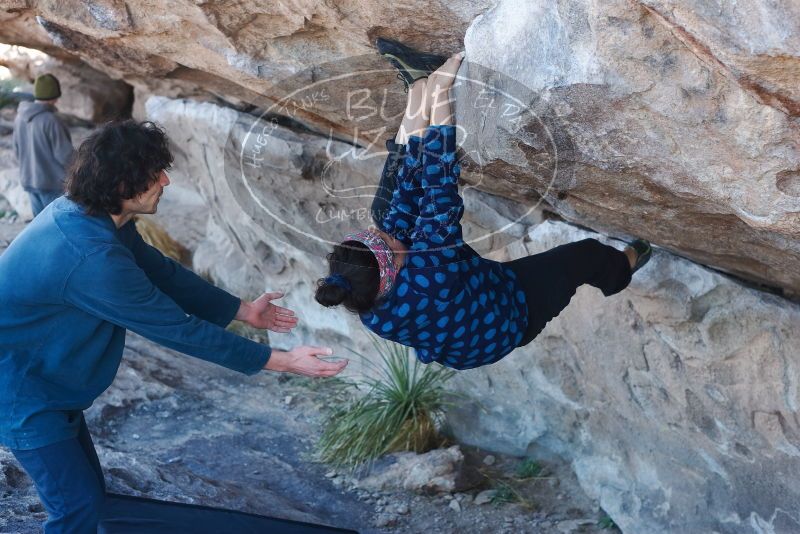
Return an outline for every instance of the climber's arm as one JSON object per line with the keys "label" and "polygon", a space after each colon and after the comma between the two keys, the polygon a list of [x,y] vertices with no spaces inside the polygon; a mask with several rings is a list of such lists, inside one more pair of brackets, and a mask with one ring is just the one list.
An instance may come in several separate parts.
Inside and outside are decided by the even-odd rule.
{"label": "climber's arm", "polygon": [[413,230],[415,222],[419,214],[418,207],[424,192],[420,185],[419,176],[422,164],[420,153],[421,139],[417,136],[411,136],[408,140],[402,164],[398,171],[396,187],[392,195],[389,210],[383,220],[381,229],[398,239],[407,246],[411,245],[410,235]]}
{"label": "climber's arm", "polygon": [[[412,238],[412,250],[438,251],[463,244],[460,220],[464,211],[463,201],[458,192],[458,179],[460,175],[460,168],[455,159],[456,143],[455,126],[445,125],[437,125],[428,127],[425,133],[423,152],[423,167],[420,179],[424,194],[420,202],[420,214],[416,221]],[[450,253],[445,253],[445,257],[451,257]]]}

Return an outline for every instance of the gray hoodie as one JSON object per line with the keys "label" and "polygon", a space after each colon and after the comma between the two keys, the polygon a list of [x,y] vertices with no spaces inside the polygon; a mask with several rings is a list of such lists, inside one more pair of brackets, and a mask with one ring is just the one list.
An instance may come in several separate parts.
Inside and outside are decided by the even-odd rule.
{"label": "gray hoodie", "polygon": [[56,115],[53,105],[38,102],[21,102],[18,107],[13,138],[15,153],[20,166],[20,184],[27,190],[63,191],[63,183],[65,176],[65,169],[73,153],[73,148],[69,131]]}

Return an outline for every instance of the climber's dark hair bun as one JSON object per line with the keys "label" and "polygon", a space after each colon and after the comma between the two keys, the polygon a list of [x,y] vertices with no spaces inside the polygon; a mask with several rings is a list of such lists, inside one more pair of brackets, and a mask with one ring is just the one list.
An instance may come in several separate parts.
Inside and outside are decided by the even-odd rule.
{"label": "climber's dark hair bun", "polygon": [[329,276],[318,280],[315,300],[322,305],[328,307],[344,304],[347,309],[354,313],[363,313],[369,311],[374,305],[378,292],[380,280],[378,263],[373,253],[362,243],[355,241],[348,241],[334,247],[333,251],[327,257],[329,264]]}

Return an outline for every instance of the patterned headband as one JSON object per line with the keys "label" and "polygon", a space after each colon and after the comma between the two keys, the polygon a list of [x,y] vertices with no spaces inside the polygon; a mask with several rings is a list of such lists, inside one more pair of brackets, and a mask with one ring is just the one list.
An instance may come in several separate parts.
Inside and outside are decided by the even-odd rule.
{"label": "patterned headband", "polygon": [[355,241],[364,244],[374,255],[379,265],[380,282],[378,296],[379,299],[389,294],[393,286],[397,272],[394,262],[394,254],[392,250],[384,240],[374,232],[366,230],[355,233],[349,234],[345,236],[345,241]]}

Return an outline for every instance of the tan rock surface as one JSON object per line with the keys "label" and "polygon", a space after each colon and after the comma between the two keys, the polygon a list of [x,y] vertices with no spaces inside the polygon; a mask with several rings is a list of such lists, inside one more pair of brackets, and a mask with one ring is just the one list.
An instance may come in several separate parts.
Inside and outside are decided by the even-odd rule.
{"label": "tan rock surface", "polygon": [[[542,194],[553,209],[569,219],[609,233],[641,235],[694,260],[797,294],[800,286],[800,152],[798,148],[798,84],[800,9],[794,2],[757,2],[750,10],[729,3],[716,8],[667,0],[570,1],[557,4],[514,0],[400,3],[302,1],[264,5],[258,3],[123,1],[20,2],[0,1],[0,40],[38,47],[54,54],[75,55],[115,78],[124,78],[144,92],[157,91],[174,97],[205,92],[245,107],[248,102],[266,108],[299,83],[341,74],[341,70],[384,68],[369,44],[376,35],[388,35],[437,52],[453,52],[465,44],[469,59],[492,70],[465,69],[461,72],[502,90],[507,77],[533,90],[537,114],[553,119],[550,128],[557,130],[559,176],[553,183],[538,174],[539,161],[549,150],[532,138],[531,122],[508,125],[470,110],[476,95],[464,90],[459,96],[459,120],[473,135],[472,155],[485,164],[482,188],[525,203]],[[371,116],[360,122],[344,112],[344,94],[354,87],[377,91],[391,85],[393,77],[387,72],[344,80],[328,106],[301,110],[294,118],[321,132],[332,131],[367,144],[370,130],[397,120]],[[389,110],[402,108],[402,94],[390,97]]]}
{"label": "tan rock surface", "polygon": [[[796,291],[800,288],[800,198],[795,194],[800,162],[798,117],[788,99],[798,84],[779,84],[793,76],[792,64],[800,55],[796,40],[800,23],[798,6],[761,4],[759,9],[735,9],[731,3],[712,11],[677,7],[668,12],[676,17],[689,12],[704,16],[693,40],[653,9],[629,1],[538,3],[535,9],[523,10],[519,1],[504,0],[472,24],[465,39],[468,59],[506,74],[531,89],[532,108],[545,119],[559,149],[559,174],[537,172],[536,158],[542,151],[534,134],[542,128],[529,115],[516,122],[502,116],[502,106],[514,100],[497,94],[495,108],[459,106],[459,124],[482,125],[480,135],[468,137],[467,147],[488,163],[484,170],[499,182],[510,180],[520,194],[540,193],[564,217],[611,234],[640,235],[691,259],[758,281]],[[745,51],[770,50],[775,56],[761,56],[762,70],[772,72],[771,96],[742,81],[745,74],[732,75]],[[478,102],[484,87],[474,84],[464,90],[458,102]],[[475,67],[465,74],[486,82],[489,74]],[[501,87],[519,97],[520,91],[501,79]],[[774,33],[796,36],[788,40],[778,40]],[[775,104],[785,94],[787,104]]]}
{"label": "tan rock surface", "polygon": [[[276,83],[316,65],[374,52],[371,43],[377,34],[401,38],[417,45],[443,52],[457,50],[467,26],[476,15],[491,5],[489,0],[473,0],[383,4],[352,1],[333,3],[316,0],[271,4],[252,2],[232,4],[214,1],[198,5],[192,2],[124,2],[115,0],[23,3],[5,0],[0,3],[0,40],[43,49],[49,53],[73,54],[113,77],[158,88],[158,79],[180,80],[232,99],[262,104],[271,102],[281,95]],[[339,116],[307,117],[319,126],[344,122],[339,109]],[[375,56],[370,59],[374,67],[381,68],[385,65]]]}

